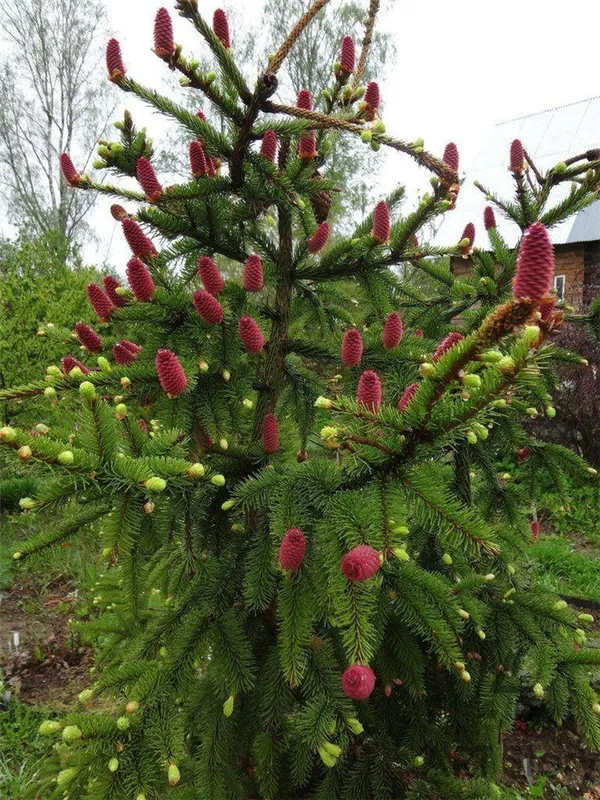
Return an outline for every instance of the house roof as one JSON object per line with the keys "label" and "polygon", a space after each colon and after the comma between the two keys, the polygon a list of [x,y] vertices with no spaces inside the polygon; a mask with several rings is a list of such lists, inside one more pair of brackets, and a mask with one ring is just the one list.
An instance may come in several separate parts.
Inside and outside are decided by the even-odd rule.
{"label": "house roof", "polygon": [[[493,129],[467,174],[459,194],[455,210],[447,213],[434,241],[437,245],[447,245],[457,242],[468,221],[475,224],[478,236],[475,241],[481,245],[486,241],[482,219],[483,209],[487,203],[482,192],[472,184],[476,180],[500,197],[514,198],[514,181],[508,170],[509,145],[513,139],[520,139],[537,168],[542,172],[572,156],[600,146],[600,96],[499,123]],[[550,230],[553,244],[564,244],[600,240],[600,200]],[[503,217],[496,208],[499,230],[510,244],[515,244],[520,234],[516,225]],[[551,195],[552,204],[568,195],[569,184],[554,189]]]}

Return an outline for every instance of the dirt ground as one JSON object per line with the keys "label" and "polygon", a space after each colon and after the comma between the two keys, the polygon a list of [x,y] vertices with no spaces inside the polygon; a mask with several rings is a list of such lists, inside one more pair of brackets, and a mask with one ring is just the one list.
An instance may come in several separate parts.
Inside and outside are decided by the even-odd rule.
{"label": "dirt ground", "polygon": [[42,595],[37,587],[31,584],[13,587],[2,599],[0,606],[0,659],[5,689],[26,703],[50,707],[58,711],[67,711],[77,695],[90,682],[87,673],[92,665],[91,652],[74,638],[69,629],[69,620],[77,595],[68,584],[58,579],[46,586]]}

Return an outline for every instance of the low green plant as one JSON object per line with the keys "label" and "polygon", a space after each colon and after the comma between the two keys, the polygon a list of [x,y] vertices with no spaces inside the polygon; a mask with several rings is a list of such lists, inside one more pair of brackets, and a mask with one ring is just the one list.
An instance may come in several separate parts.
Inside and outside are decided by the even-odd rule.
{"label": "low green plant", "polygon": [[53,742],[39,735],[39,726],[48,716],[47,712],[38,710],[18,701],[12,701],[5,710],[0,710],[0,796],[5,800],[21,800],[28,796],[37,774],[39,763],[50,754]]}

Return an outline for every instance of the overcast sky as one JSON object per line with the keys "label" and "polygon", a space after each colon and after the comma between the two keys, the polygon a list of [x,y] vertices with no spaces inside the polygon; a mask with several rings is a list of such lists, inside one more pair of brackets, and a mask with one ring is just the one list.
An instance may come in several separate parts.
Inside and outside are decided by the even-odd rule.
{"label": "overcast sky", "polygon": [[[447,141],[454,140],[460,148],[462,168],[467,168],[494,123],[600,94],[600,73],[598,57],[598,32],[600,28],[600,2],[596,0],[505,0],[495,3],[478,0],[395,0],[379,16],[378,27],[393,34],[397,49],[396,65],[379,77],[384,105],[383,118],[389,133],[407,140],[423,137],[426,148],[439,155]],[[121,42],[126,67],[146,85],[155,86],[166,78],[176,87],[177,79],[151,52],[153,19],[163,0],[106,0],[111,31]],[[85,253],[92,261],[106,259],[121,271],[128,252],[108,215],[108,203],[103,201],[93,216],[101,238],[101,246]],[[394,183],[407,181],[410,187],[426,189],[429,175],[415,176],[407,156],[390,152],[379,194],[388,191]],[[228,0],[228,6],[247,16],[250,23],[260,26],[262,0]],[[150,135],[165,129],[162,117],[139,110],[142,104],[128,96],[127,103],[136,118],[148,125]],[[196,36],[188,23],[175,15],[175,39],[199,53]],[[203,14],[210,20],[217,5],[207,0],[198,0]],[[234,54],[236,34],[235,27],[232,32]]]}

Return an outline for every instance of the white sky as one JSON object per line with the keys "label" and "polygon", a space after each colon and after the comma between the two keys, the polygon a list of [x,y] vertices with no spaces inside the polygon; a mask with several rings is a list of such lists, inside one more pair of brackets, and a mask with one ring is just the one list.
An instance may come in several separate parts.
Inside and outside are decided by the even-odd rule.
{"label": "white sky", "polygon": [[[600,94],[597,33],[600,28],[600,2],[593,0],[509,0],[494,3],[481,0],[397,0],[381,14],[377,26],[393,34],[397,48],[396,64],[387,75],[379,76],[384,107],[383,117],[388,133],[407,140],[422,137],[428,150],[440,154],[446,141],[453,140],[459,145],[462,169],[468,168],[493,123]],[[151,51],[153,21],[157,8],[174,3],[157,0],[106,0],[111,30],[121,43],[125,63],[131,75],[147,85],[158,88],[165,79],[176,86],[178,80]],[[128,252],[108,213],[109,202],[102,200],[94,214],[95,226],[101,238],[101,247],[87,248],[87,259],[98,262],[105,258],[122,272]],[[390,152],[378,194],[386,193],[396,182],[405,182],[414,189],[427,190],[429,174],[415,173],[407,156]],[[147,125],[149,134],[158,139],[164,127],[163,117],[147,113],[135,98],[124,96],[137,121]],[[226,0],[226,5],[247,16],[250,24],[260,26],[262,0]],[[175,39],[198,53],[197,35],[186,21],[174,14]],[[200,0],[200,8],[208,20],[218,3]],[[234,54],[236,30],[232,30]]]}

